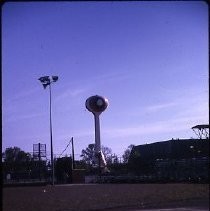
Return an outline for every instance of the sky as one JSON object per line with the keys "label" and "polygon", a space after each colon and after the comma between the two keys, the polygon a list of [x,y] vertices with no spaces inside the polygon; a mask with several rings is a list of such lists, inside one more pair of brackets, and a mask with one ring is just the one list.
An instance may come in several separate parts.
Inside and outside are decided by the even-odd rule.
{"label": "sky", "polygon": [[[55,156],[59,157],[73,136],[76,158],[80,160],[81,151],[94,141],[94,116],[85,107],[85,100],[92,95],[100,95],[106,97],[109,102],[109,106],[100,116],[102,145],[110,147],[116,155],[121,156],[126,148],[131,144],[138,145],[164,141],[174,138],[187,138],[196,137],[191,128],[198,124],[208,124],[208,94],[209,90],[208,71],[209,64],[208,57],[208,5],[202,1],[166,1],[162,2],[154,1],[139,1],[125,2],[112,1],[110,2],[6,2],[2,8],[2,134],[2,150],[16,146],[27,152],[33,152],[33,144],[41,143],[46,144],[48,156],[50,153],[49,98],[49,88],[43,88],[38,78],[46,75],[50,76],[55,75],[59,77],[58,81],[52,84],[52,110],[53,144]],[[65,151],[65,155],[69,155],[71,151],[70,147]]]}

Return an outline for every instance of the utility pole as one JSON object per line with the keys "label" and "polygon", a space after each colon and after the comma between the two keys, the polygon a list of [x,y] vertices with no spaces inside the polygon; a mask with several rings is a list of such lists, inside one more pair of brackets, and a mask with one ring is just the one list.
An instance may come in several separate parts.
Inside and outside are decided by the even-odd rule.
{"label": "utility pole", "polygon": [[72,150],[72,170],[75,169],[75,164],[74,151],[74,146],[73,137],[71,138]]}

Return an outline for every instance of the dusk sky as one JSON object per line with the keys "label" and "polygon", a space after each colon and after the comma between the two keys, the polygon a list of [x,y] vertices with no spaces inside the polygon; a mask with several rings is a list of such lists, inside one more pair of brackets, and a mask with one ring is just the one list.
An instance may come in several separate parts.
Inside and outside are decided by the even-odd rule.
{"label": "dusk sky", "polygon": [[[101,125],[101,139],[102,145],[110,147],[115,154],[121,156],[126,148],[131,144],[137,145],[169,140],[173,138],[186,138],[197,137],[190,128],[198,124],[208,124],[208,69],[209,65],[208,60],[208,5],[204,2],[200,1],[130,2],[114,2],[9,2],[3,5],[2,10],[2,77],[3,137],[2,141],[3,151],[8,147],[17,146],[27,152],[33,152],[33,144],[40,143],[47,144],[47,151],[50,156],[49,103],[49,89],[44,89],[38,78],[47,75],[57,75],[60,79],[52,85],[52,109],[54,153],[58,156],[64,150],[70,139],[74,136],[76,160],[78,159],[82,149],[86,148],[90,143],[94,143],[94,117],[85,107],[85,100],[95,94],[105,96],[109,101],[109,105],[106,111],[100,115]],[[67,148],[66,154],[71,153],[71,148]]]}

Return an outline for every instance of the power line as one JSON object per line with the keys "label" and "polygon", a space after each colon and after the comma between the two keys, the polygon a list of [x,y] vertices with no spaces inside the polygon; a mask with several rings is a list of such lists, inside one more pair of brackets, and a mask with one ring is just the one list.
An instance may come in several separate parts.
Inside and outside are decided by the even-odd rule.
{"label": "power line", "polygon": [[64,150],[62,150],[64,151],[60,154],[59,159],[61,156],[66,150],[70,144],[72,139],[71,139]]}

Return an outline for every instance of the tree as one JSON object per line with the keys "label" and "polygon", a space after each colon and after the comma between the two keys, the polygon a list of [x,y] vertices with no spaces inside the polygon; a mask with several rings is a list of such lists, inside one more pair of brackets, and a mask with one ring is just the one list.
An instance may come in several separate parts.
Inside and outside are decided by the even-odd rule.
{"label": "tree", "polygon": [[89,144],[87,148],[82,150],[80,157],[82,157],[82,160],[84,160],[86,164],[91,165],[93,164],[94,152],[94,150],[95,144]]}
{"label": "tree", "polygon": [[11,148],[7,148],[3,154],[4,160],[4,161],[9,163],[14,162],[18,162],[18,163],[22,162],[29,161],[31,160],[31,156],[30,153],[27,153],[23,151],[19,148],[17,147],[13,147],[15,148],[9,147]]}
{"label": "tree", "polygon": [[25,179],[34,178],[34,179],[39,177],[41,180],[41,175],[45,176],[47,169],[46,170],[47,167],[45,161],[37,161],[32,158],[31,154],[26,152],[22,150],[18,147],[9,147],[11,148],[7,148],[3,154],[4,161],[3,162],[3,172],[5,177],[7,174],[11,174],[11,178],[14,179]]}
{"label": "tree", "polygon": [[23,151],[20,148],[16,147],[9,147],[11,148],[7,148],[3,154],[4,161],[3,164],[3,169],[4,175],[13,173],[13,174],[17,175],[18,174],[23,174],[23,172],[25,172],[29,170],[30,163],[31,159],[31,155],[30,154]]}
{"label": "tree", "polygon": [[[94,161],[94,152],[95,154],[94,148],[95,150],[95,144],[89,144],[87,148],[82,150],[81,155],[80,155],[85,163],[89,165],[92,165]],[[107,164],[112,163],[112,152],[111,148],[104,146],[102,146],[101,149],[104,155],[105,159],[107,163]]]}
{"label": "tree", "polygon": [[105,159],[107,163],[107,165],[108,165],[112,163],[112,152],[111,148],[101,145],[103,146],[101,148],[104,155]]}
{"label": "tree", "polygon": [[125,149],[123,156],[122,154],[123,159],[123,163],[128,163],[129,158],[130,156],[130,152],[131,154],[132,148],[136,145],[131,144],[131,146],[130,144],[126,150]]}
{"label": "tree", "polygon": [[55,162],[55,174],[58,182],[63,183],[71,183],[72,181],[72,158],[70,157],[61,157],[63,158],[58,158]]}
{"label": "tree", "polygon": [[118,158],[117,155],[113,154],[115,155],[112,155],[112,163],[115,164],[119,164],[120,163]]}

